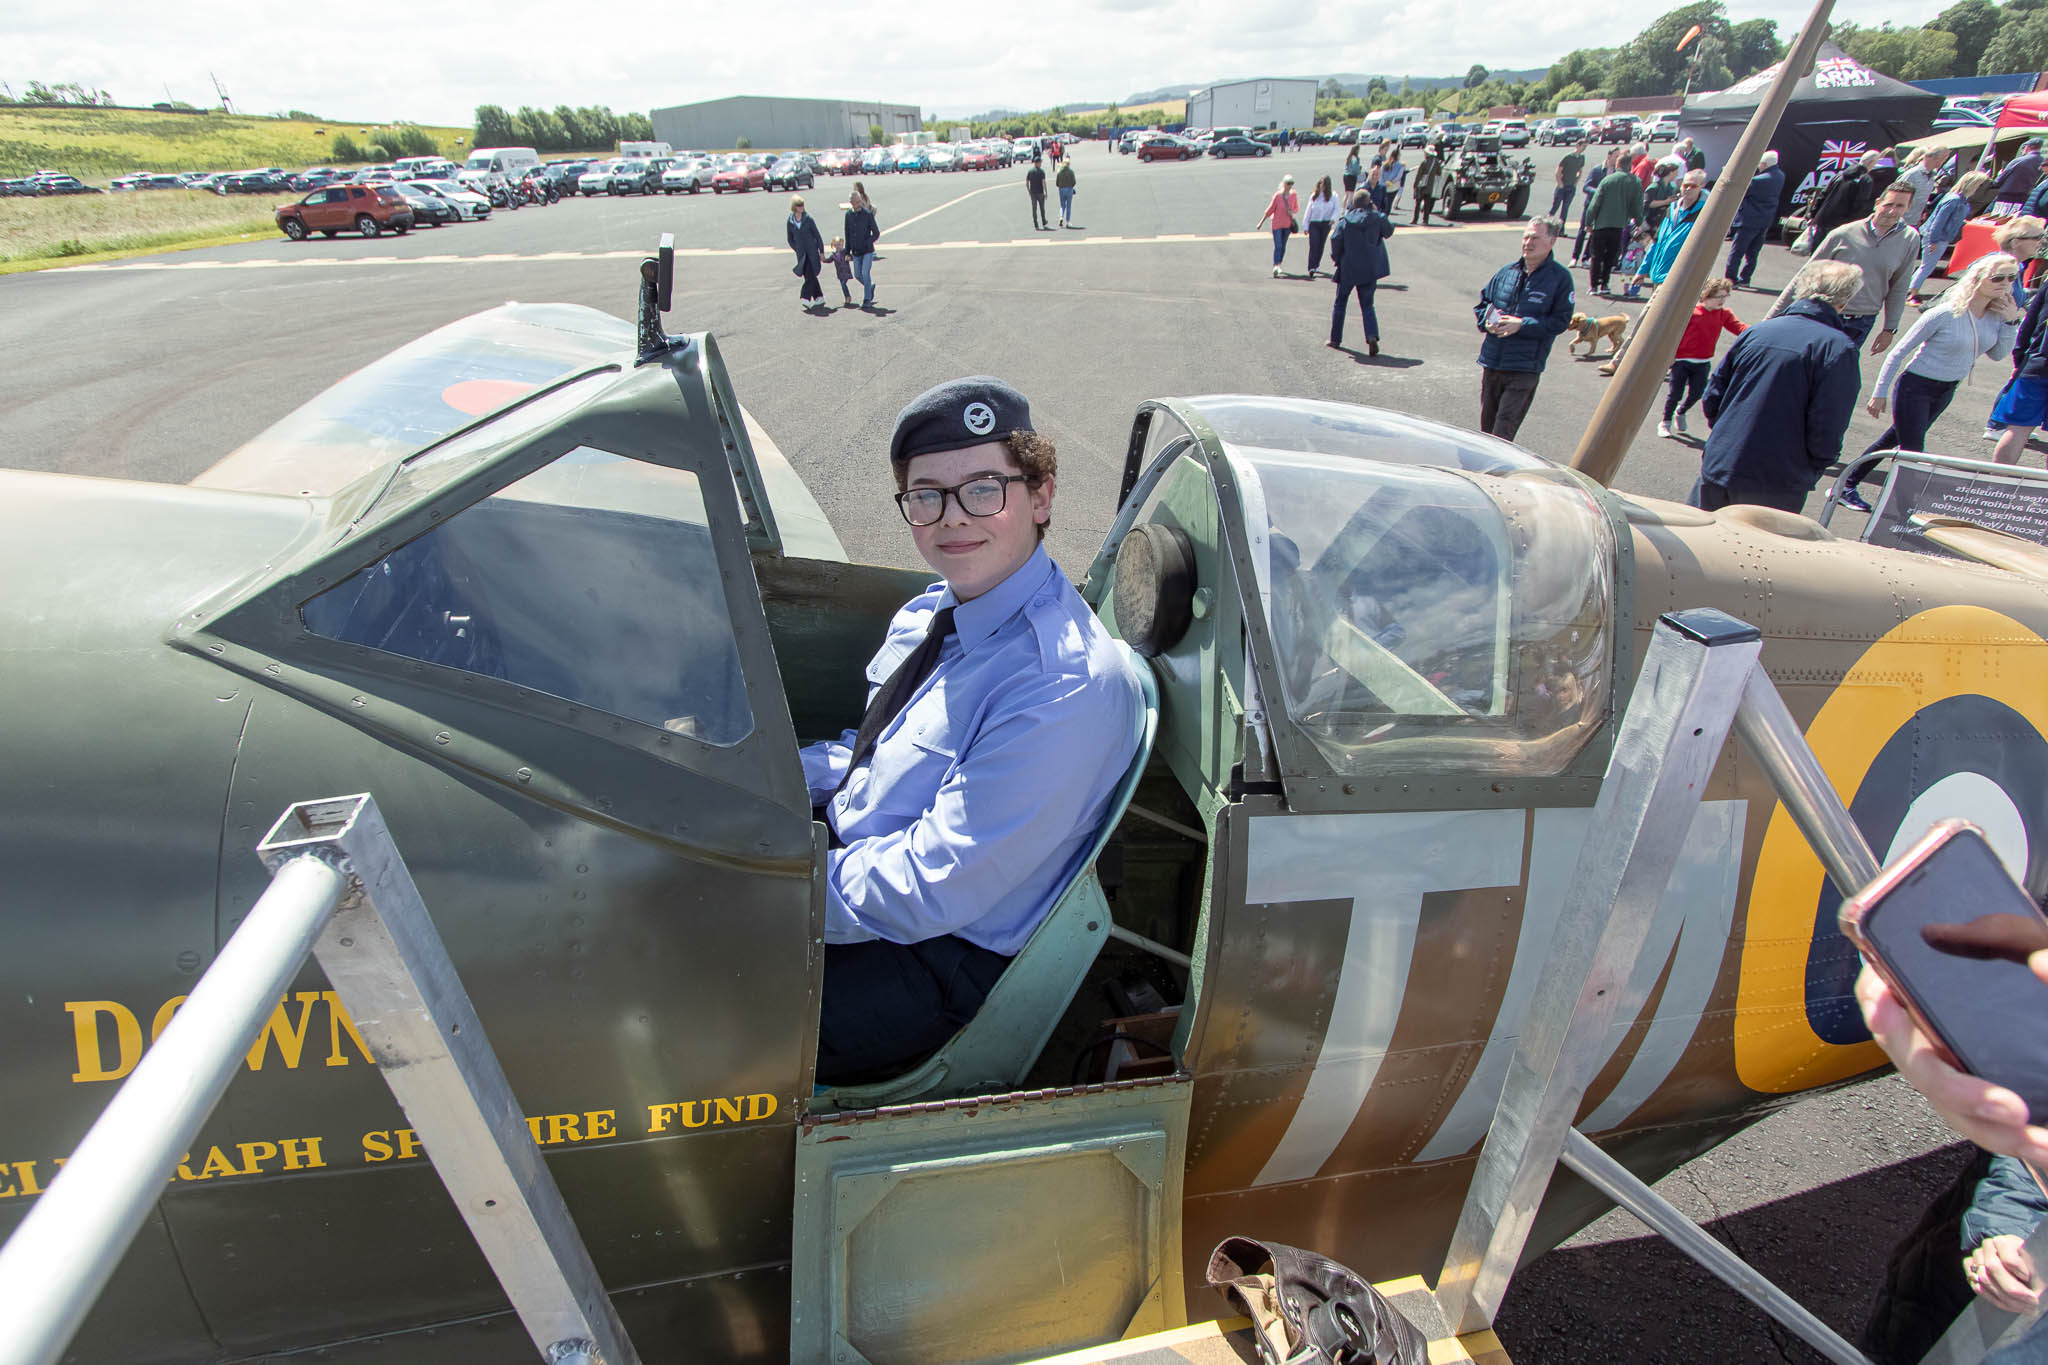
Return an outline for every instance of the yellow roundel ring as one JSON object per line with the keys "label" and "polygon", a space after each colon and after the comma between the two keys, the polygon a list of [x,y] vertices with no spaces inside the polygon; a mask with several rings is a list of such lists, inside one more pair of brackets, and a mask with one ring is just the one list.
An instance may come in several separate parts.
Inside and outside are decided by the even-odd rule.
{"label": "yellow roundel ring", "polygon": [[[2048,641],[2008,616],[1977,606],[1943,606],[1912,616],[1872,644],[1820,709],[1805,736],[1845,803],[1851,801],[1886,743],[1924,708],[1952,697],[1978,694],[2009,707],[2048,737]],[[1815,947],[1815,914],[1826,873],[1782,803],[1773,812],[1759,850],[1744,929],[1734,1034],[1736,1070],[1743,1085],[1764,1093],[1789,1093],[1837,1081],[1886,1064],[1873,1042],[1840,1045],[1819,1037],[1808,1017],[1806,991],[1809,957]]]}

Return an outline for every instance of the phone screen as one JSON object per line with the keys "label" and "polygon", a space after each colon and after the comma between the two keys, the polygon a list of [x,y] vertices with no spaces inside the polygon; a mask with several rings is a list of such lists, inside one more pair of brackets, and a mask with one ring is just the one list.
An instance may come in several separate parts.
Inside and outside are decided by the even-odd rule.
{"label": "phone screen", "polygon": [[1863,914],[1862,931],[1872,950],[1967,1072],[2009,1088],[2023,1098],[2035,1123],[2048,1120],[2048,988],[2022,960],[2027,947],[2048,946],[2048,922],[1980,835],[1965,829],[1948,839]]}

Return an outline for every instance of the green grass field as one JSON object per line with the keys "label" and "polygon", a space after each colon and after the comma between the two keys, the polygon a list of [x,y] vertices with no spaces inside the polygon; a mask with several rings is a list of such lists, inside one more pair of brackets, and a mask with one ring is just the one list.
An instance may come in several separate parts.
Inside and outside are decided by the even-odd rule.
{"label": "green grass field", "polygon": [[166,247],[234,240],[246,234],[275,235],[274,207],[298,196],[219,196],[209,192],[158,191],[51,198],[0,198],[0,274],[112,253],[138,253]]}
{"label": "green grass field", "polygon": [[[0,108],[0,177],[20,177],[40,169],[56,170],[96,182],[135,171],[235,170],[273,165],[293,169],[329,163],[332,138],[345,133],[360,144],[391,125],[324,122],[320,123],[208,113],[188,113],[106,108]],[[469,128],[428,127],[424,131],[439,143],[441,153],[459,162],[467,154]]]}

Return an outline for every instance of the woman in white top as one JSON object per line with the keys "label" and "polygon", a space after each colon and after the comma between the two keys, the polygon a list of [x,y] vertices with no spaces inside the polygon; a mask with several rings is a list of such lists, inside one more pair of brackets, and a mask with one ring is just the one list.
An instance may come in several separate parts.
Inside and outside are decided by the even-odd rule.
{"label": "woman in white top", "polygon": [[[1863,453],[1894,449],[1925,452],[1928,429],[1948,406],[1960,382],[1968,376],[1979,356],[2003,357],[2010,352],[2020,315],[2012,294],[2021,267],[2013,255],[1993,251],[1971,263],[1958,281],[1927,309],[1884,358],[1866,406],[1871,416],[1882,418],[1890,407],[1893,423]],[[1867,511],[1868,505],[1853,486],[1844,492],[1842,504]]]}
{"label": "woman in white top", "polygon": [[1330,176],[1323,176],[1317,180],[1304,215],[1308,236],[1309,259],[1308,266],[1308,279],[1316,278],[1333,224],[1340,215],[1341,208],[1333,192]]}

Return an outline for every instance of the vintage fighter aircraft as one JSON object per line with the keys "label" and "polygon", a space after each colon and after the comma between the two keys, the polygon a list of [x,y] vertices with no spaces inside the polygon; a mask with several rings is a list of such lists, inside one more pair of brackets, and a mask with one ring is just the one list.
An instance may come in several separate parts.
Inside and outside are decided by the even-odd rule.
{"label": "vintage fighter aircraft", "polygon": [[[1951,813],[1983,823],[2031,892],[2048,888],[2048,582],[2027,573],[1868,547],[1762,508],[1710,513],[1615,493],[1510,444],[1384,410],[1231,395],[1148,401],[1134,419],[1120,509],[1083,591],[1157,678],[1159,735],[1058,953],[1025,950],[994,1041],[869,1091],[813,1094],[823,864],[796,747],[858,719],[864,661],[920,575],[848,562],[815,503],[736,400],[710,335],[643,350],[631,325],[582,307],[510,305],[443,328],[352,375],[185,487],[0,473],[6,959],[0,965],[0,1233],[14,1226],[264,887],[252,845],[290,801],[367,790],[378,800],[624,1320],[645,1357],[949,1362],[1022,1357],[1213,1315],[1199,1260],[1231,1232],[1313,1246],[1380,1277],[1441,1263],[1653,619],[1664,610],[1714,604],[1763,628],[1766,665],[1877,850]],[[318,1347],[321,1360],[507,1360],[526,1350],[515,1320],[332,991],[311,965],[282,1001],[74,1347],[79,1361],[208,1361]],[[1656,1177],[1797,1094],[1880,1066],[1849,995],[1857,957],[1833,929],[1835,893],[1755,769],[1730,749],[1694,824],[1641,967],[1646,1005],[1621,1023],[1580,1125],[1641,1174]],[[1531,1245],[1554,1245],[1601,1206],[1561,1177]]]}

